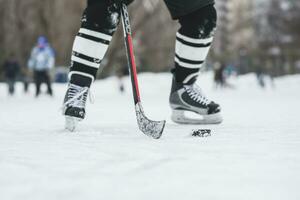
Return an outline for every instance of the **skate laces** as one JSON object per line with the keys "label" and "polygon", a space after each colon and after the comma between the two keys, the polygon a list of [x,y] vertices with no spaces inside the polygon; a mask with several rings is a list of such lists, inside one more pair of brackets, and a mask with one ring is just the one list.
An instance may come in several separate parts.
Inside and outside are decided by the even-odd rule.
{"label": "skate laces", "polygon": [[[81,108],[85,108],[85,106],[88,94],[89,88],[87,87],[82,87],[72,84],[70,84],[68,89],[67,96],[68,102],[67,100],[64,104],[64,106],[69,106]],[[92,96],[90,92],[89,94],[89,98],[92,103],[94,102],[94,98]]]}
{"label": "skate laces", "polygon": [[201,89],[198,85],[194,84],[195,85],[185,85],[184,87],[190,97],[195,101],[201,104],[208,105],[211,101],[207,98],[206,97]]}

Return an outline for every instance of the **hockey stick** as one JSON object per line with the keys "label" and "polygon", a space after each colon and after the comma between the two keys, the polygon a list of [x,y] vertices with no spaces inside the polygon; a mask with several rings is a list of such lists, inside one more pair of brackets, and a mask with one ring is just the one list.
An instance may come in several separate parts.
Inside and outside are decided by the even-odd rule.
{"label": "hockey stick", "polygon": [[144,113],[141,103],[140,94],[138,84],[136,64],[135,62],[131,32],[131,28],[129,18],[129,16],[126,4],[122,3],[121,8],[121,15],[123,26],[125,43],[127,56],[128,60],[128,64],[131,80],[133,92],[134,101],[137,120],[138,125],[140,130],[146,135],[155,139],[159,139],[162,135],[165,125],[166,121],[153,121],[147,118]]}

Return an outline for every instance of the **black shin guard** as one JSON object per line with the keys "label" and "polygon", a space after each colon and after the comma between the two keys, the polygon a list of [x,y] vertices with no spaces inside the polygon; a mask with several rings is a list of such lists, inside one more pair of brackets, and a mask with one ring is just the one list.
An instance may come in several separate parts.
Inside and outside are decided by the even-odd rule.
{"label": "black shin guard", "polygon": [[179,18],[179,22],[181,25],[181,27],[177,33],[176,42],[176,46],[175,67],[172,71],[177,82],[188,84],[193,84],[196,80],[198,76],[200,70],[206,58],[213,40],[213,36],[216,25],[217,17],[216,10],[213,5],[209,5],[200,9],[197,11]]}
{"label": "black shin guard", "polygon": [[69,74],[71,83],[78,84],[89,87],[97,75],[97,72],[100,66],[101,62],[105,55],[113,35],[118,26],[120,15],[118,9],[108,3],[108,1],[104,1],[88,0],[88,5],[83,14],[81,27],[75,39],[73,47],[71,68]]}

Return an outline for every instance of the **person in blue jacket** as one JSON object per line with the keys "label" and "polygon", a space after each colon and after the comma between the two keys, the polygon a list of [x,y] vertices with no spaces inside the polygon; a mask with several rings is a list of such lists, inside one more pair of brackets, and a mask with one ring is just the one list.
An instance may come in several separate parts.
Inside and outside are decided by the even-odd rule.
{"label": "person in blue jacket", "polygon": [[36,87],[36,96],[37,98],[40,94],[41,83],[45,83],[47,86],[47,93],[52,96],[53,92],[51,84],[50,70],[54,67],[55,63],[55,57],[54,50],[53,50],[48,42],[47,38],[44,36],[40,36],[37,41],[37,42],[36,46],[32,49],[30,58],[28,62],[28,65],[29,69],[33,71],[34,80]]}

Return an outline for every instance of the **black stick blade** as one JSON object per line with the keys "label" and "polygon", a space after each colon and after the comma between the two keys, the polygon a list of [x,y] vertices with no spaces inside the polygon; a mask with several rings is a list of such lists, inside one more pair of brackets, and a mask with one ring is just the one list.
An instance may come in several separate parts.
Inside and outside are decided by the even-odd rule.
{"label": "black stick blade", "polygon": [[141,103],[137,103],[135,107],[136,111],[137,120],[139,128],[144,134],[155,139],[159,139],[162,135],[166,122],[167,121],[153,121],[147,118],[144,113]]}

